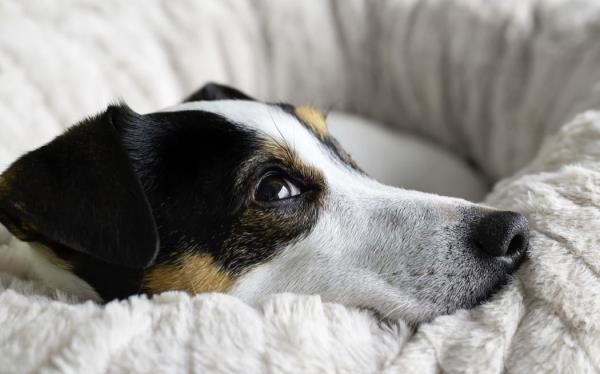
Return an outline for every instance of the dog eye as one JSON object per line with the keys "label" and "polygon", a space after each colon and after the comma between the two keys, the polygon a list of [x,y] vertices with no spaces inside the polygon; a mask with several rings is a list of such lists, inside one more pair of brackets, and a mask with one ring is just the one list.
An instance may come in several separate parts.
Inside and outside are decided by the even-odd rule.
{"label": "dog eye", "polygon": [[265,202],[272,202],[287,199],[301,194],[300,188],[286,177],[275,173],[268,173],[260,180],[256,188],[254,196],[256,201]]}

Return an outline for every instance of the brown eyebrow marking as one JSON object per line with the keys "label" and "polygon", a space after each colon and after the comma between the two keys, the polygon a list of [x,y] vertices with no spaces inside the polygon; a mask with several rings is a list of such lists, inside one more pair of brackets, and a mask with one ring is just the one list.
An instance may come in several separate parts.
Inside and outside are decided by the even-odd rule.
{"label": "brown eyebrow marking", "polygon": [[326,116],[320,111],[311,106],[306,105],[302,106],[294,107],[288,104],[278,104],[283,110],[293,115],[307,128],[327,147],[341,160],[352,169],[364,174],[364,171],[361,170],[351,157],[339,144],[330,133],[327,127],[326,120]]}
{"label": "brown eyebrow marking", "polygon": [[317,134],[322,138],[329,136],[329,132],[326,123],[326,119],[324,114],[320,111],[311,106],[305,106],[299,106],[294,109],[295,115],[313,130]]}
{"label": "brown eyebrow marking", "polygon": [[303,162],[293,149],[283,142],[277,141],[271,138],[266,138],[262,144],[262,149],[270,156],[275,158],[291,169],[297,172],[302,176],[309,180],[313,183],[324,186],[324,176],[321,171],[314,167]]}
{"label": "brown eyebrow marking", "polygon": [[144,277],[143,284],[143,288],[154,294],[171,290],[177,290],[184,291],[191,294],[196,294],[206,292],[223,292],[228,290],[231,286],[233,282],[231,275],[226,271],[222,269],[214,263],[212,256],[205,253],[194,253],[190,251],[186,251],[175,260],[173,264],[158,265],[150,269]]}

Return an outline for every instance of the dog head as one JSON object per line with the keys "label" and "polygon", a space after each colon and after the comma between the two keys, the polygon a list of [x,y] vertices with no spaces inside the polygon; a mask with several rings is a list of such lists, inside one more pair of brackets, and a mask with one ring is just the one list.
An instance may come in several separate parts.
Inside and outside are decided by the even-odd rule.
{"label": "dog head", "polygon": [[21,240],[36,244],[53,262],[87,282],[105,301],[135,294],[179,290],[195,293],[214,291],[230,292],[252,303],[271,293],[290,292],[322,295],[323,299],[373,309],[383,316],[417,323],[444,313],[477,305],[508,279],[523,258],[527,245],[527,220],[517,213],[498,211],[461,200],[385,186],[369,178],[329,134],[323,114],[311,107],[261,103],[231,88],[209,84],[190,97],[186,102],[158,112],[140,115],[124,105],[112,105],[103,113],[81,122],[50,143],[19,158],[0,178],[0,221]]}

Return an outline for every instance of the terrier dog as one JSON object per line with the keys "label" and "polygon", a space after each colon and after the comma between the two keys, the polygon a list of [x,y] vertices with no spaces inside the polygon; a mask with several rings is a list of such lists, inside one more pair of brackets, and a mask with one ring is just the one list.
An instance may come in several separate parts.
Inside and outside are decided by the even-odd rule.
{"label": "terrier dog", "polygon": [[33,277],[57,288],[103,302],[140,293],[154,294],[170,290],[182,290],[190,293],[227,292],[252,303],[271,293],[288,292],[321,295],[324,300],[372,309],[386,318],[403,319],[412,325],[458,309],[477,306],[508,280],[525,256],[528,244],[527,220],[518,213],[496,210],[459,199],[384,186],[366,175],[328,132],[325,115],[312,107],[259,102],[230,87],[209,83],[179,105],[149,114],[138,114],[123,104],[109,106],[105,112],[82,121],[46,145],[19,158],[0,176],[0,220],[23,244],[17,252],[2,255],[22,258],[28,265]]}

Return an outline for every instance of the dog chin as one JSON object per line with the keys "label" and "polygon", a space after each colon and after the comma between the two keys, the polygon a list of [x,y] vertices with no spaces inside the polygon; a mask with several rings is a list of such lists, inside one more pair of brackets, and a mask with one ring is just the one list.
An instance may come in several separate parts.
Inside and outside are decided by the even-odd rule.
{"label": "dog chin", "polygon": [[476,297],[474,299],[466,300],[458,307],[449,310],[446,314],[450,314],[460,309],[471,309],[483,304],[491,300],[507,286],[513,282],[515,278],[514,273],[527,258],[527,254],[515,260],[505,272],[488,285],[485,286],[483,291]]}
{"label": "dog chin", "polygon": [[[484,304],[492,299],[508,285],[514,281],[515,277],[514,273],[518,270],[523,262],[527,260],[527,253],[522,256],[515,256],[515,259],[507,267],[500,271],[493,277],[487,277],[488,281],[480,286],[475,294],[467,295],[461,299],[449,300],[445,303],[440,303],[440,300],[428,300],[423,302],[424,305],[429,303],[429,307],[425,307],[421,310],[422,314],[418,320],[414,321],[406,320],[412,326],[416,326],[421,323],[429,322],[441,315],[450,315],[461,309],[468,310]],[[381,314],[374,314],[377,316]]]}

